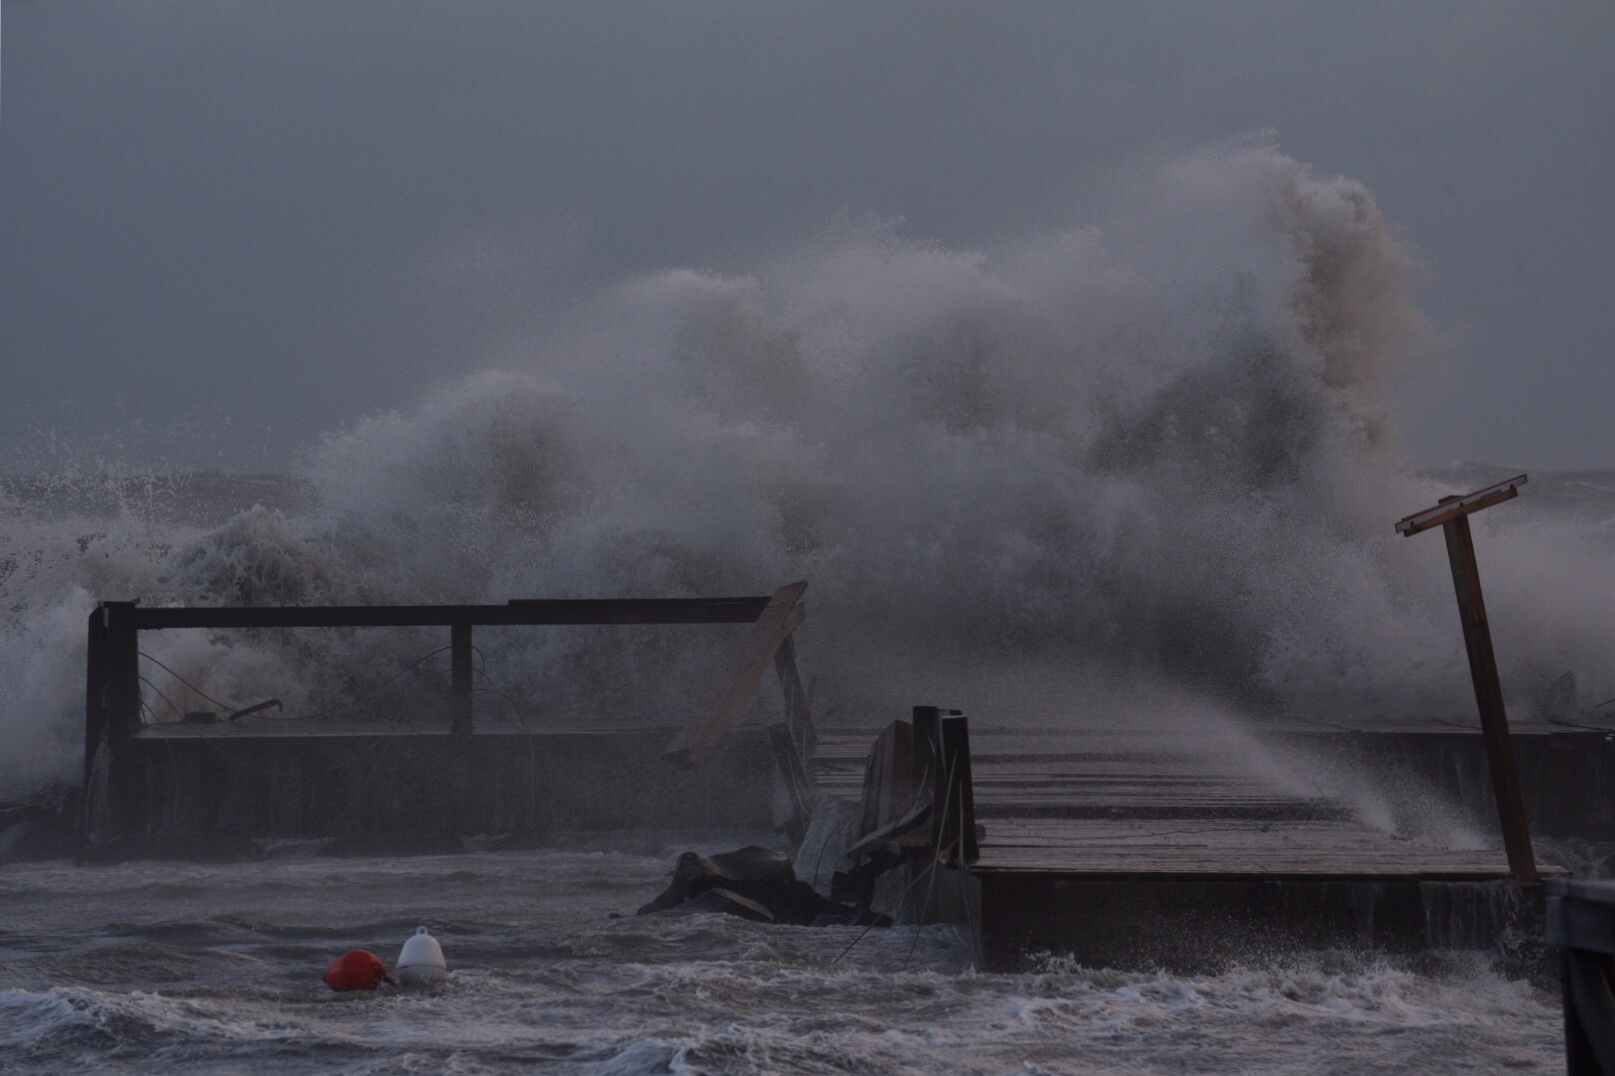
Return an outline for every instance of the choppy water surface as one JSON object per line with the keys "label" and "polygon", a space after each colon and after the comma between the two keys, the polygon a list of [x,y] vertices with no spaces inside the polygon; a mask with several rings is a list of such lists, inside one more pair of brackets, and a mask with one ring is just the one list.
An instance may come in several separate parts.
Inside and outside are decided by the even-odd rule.
{"label": "choppy water surface", "polygon": [[[0,1069],[21,1072],[498,1072],[533,1068],[582,1073],[938,1073],[1563,1071],[1557,1001],[1466,956],[1405,967],[1357,954],[1306,954],[1202,977],[1099,971],[1055,963],[1039,974],[987,975],[969,971],[967,950],[949,927],[871,931],[850,949],[858,930],[770,927],[712,915],[617,919],[661,887],[672,856],[616,852],[524,852],[396,859],[295,859],[223,866],[145,863],[100,867],[34,863],[0,871]],[[452,970],[446,988],[427,993],[332,994],[320,981],[328,961],[347,947],[371,947],[391,964],[406,934],[422,922],[439,934]]]}
{"label": "choppy water surface", "polygon": [[[1393,417],[1445,348],[1413,302],[1418,265],[1361,184],[1319,175],[1262,138],[1192,153],[1143,177],[1110,216],[972,251],[906,239],[890,226],[845,224],[738,277],[676,268],[606,288],[491,369],[329,431],[289,476],[188,475],[58,448],[0,489],[0,800],[59,803],[82,774],[85,620],[100,599],[163,605],[500,602],[513,598],[762,594],[797,578],[813,583],[799,650],[818,722],[881,725],[922,700],[962,708],[984,722],[1057,724],[1093,713],[1130,728],[1168,716],[1195,729],[1234,727],[1234,718],[1440,720],[1469,715],[1470,677],[1440,539],[1401,540],[1394,519],[1515,471],[1472,466],[1422,475],[1399,446]],[[676,849],[658,855],[551,853],[384,860],[297,859],[228,867],[35,865],[0,869],[0,1070],[494,1072],[533,1065],[592,1072],[1307,1072],[1562,1070],[1556,1005],[1477,959],[1394,966],[1359,956],[1289,957],[1201,979],[1052,967],[1041,975],[975,976],[950,929],[873,931],[837,964],[854,933],[759,927],[725,919],[609,920],[655,893]],[[1601,725],[1615,704],[1615,471],[1533,476],[1518,502],[1476,516],[1488,604],[1511,715]],[[375,632],[149,632],[141,640],[147,721],[280,699],[289,715],[393,716],[449,683],[439,634]],[[704,696],[734,656],[738,633],[647,628],[594,631],[478,631],[478,707],[523,721],[664,719]],[[353,945],[392,956],[419,922],[441,933],[454,972],[440,994],[332,996],[319,979],[331,957]]]}

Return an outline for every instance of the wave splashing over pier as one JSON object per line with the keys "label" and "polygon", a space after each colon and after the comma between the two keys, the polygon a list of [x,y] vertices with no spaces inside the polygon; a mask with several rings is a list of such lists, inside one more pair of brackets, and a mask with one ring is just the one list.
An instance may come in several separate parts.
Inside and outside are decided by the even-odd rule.
{"label": "wave splashing over pier", "polygon": [[[1320,177],[1260,139],[1204,150],[1137,178],[1123,204],[1097,225],[964,251],[904,238],[893,224],[847,221],[743,276],[675,270],[626,281],[587,300],[507,367],[466,378],[408,411],[366,417],[313,447],[300,474],[302,506],[258,507],[211,526],[161,512],[163,489],[125,497],[105,519],[41,514],[38,497],[12,491],[4,526],[3,729],[15,745],[0,779],[15,786],[75,767],[84,616],[98,597],[193,603],[501,601],[522,596],[663,596],[762,593],[793,577],[813,581],[804,647],[821,721],[883,721],[916,700],[941,700],[992,720],[1074,720],[1103,709],[1107,683],[1158,681],[1201,691],[1252,713],[1446,716],[1468,684],[1441,544],[1397,539],[1391,521],[1451,488],[1414,472],[1394,437],[1395,396],[1439,361],[1443,343],[1410,300],[1420,270],[1361,184]],[[1615,648],[1615,581],[1606,570],[1611,525],[1532,513],[1527,499],[1476,521],[1505,682],[1522,692],[1573,671],[1580,705],[1615,694],[1606,658]],[[723,662],[721,645],[650,631],[484,633],[479,667],[516,705],[595,706],[638,721],[671,698],[695,698]],[[143,643],[209,692],[243,704],[273,695],[305,708],[380,697],[403,647],[426,653],[442,642],[360,634],[317,647],[287,639],[193,633]]]}

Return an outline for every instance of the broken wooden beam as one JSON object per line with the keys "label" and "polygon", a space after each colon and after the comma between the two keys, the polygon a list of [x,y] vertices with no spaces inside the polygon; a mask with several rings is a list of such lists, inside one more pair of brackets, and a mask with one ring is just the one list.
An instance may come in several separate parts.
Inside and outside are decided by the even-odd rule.
{"label": "broken wooden beam", "polygon": [[802,599],[808,584],[804,581],[780,587],[769,600],[747,637],[735,661],[701,706],[702,718],[681,727],[665,753],[694,765],[705,759],[722,737],[738,720],[746,704],[754,695],[764,674],[782,645],[804,619]]}

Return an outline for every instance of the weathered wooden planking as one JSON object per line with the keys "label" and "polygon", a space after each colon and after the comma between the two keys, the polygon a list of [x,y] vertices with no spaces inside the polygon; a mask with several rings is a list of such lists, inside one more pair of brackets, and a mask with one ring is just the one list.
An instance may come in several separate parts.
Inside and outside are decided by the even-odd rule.
{"label": "weathered wooden planking", "polygon": [[[1397,837],[1354,820],[1351,808],[1294,780],[1285,754],[1236,729],[1224,737],[1195,730],[973,730],[976,812],[984,828],[978,857],[957,875],[960,906],[949,913],[912,909],[912,915],[957,921],[973,939],[986,970],[1024,970],[1035,953],[1062,952],[1096,966],[1214,969],[1278,947],[1321,948],[1363,946],[1409,952],[1432,948],[1486,948],[1507,936],[1534,933],[1532,904],[1510,880],[1507,858],[1498,850],[1445,848],[1435,841]],[[872,734],[833,733],[820,742],[819,787],[854,796]],[[1314,739],[1291,744],[1302,757],[1358,736],[1331,729]],[[1409,743],[1395,737],[1376,748],[1406,755]]]}
{"label": "weathered wooden planking", "polygon": [[[1016,730],[984,729],[973,749],[976,812],[981,819],[1020,817],[1162,817],[1185,816],[1271,819],[1308,819],[1340,817],[1345,810],[1323,796],[1300,796],[1275,788],[1271,780],[1252,775],[1252,762],[1223,739],[1199,734],[1170,738],[1127,730]],[[824,736],[816,763],[820,789],[856,799],[871,735],[838,731]]]}
{"label": "weathered wooden planking", "polygon": [[1181,818],[1149,822],[1053,819],[1001,819],[990,823],[975,870],[1056,873],[1063,875],[1194,875],[1325,876],[1345,878],[1406,877],[1429,878],[1498,878],[1508,876],[1507,858],[1500,850],[1447,848],[1426,840],[1397,837],[1348,820],[1301,820],[1278,824]]}
{"label": "weathered wooden planking", "polygon": [[[1264,775],[1251,758],[1224,738],[1206,735],[1152,735],[1133,730],[986,730],[980,734],[975,779],[977,814],[987,827],[975,873],[1020,873],[1077,878],[1107,876],[1170,877],[1494,879],[1508,876],[1508,864],[1500,851],[1445,848],[1431,841],[1399,838],[1352,820],[1349,807],[1322,795],[1295,794]],[[817,764],[821,788],[855,796],[872,735],[839,731],[824,736]]]}

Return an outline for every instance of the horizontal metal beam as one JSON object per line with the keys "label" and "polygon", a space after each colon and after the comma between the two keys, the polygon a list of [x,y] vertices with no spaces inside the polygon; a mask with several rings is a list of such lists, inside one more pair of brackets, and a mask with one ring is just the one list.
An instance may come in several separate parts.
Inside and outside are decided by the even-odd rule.
{"label": "horizontal metal beam", "polygon": [[657,599],[541,599],[512,601],[505,605],[400,605],[276,607],[124,607],[114,614],[137,630],[177,629],[418,627],[463,625],[510,626],[754,623],[768,604],[768,597]]}
{"label": "horizontal metal beam", "polygon": [[1509,479],[1456,498],[1448,498],[1432,507],[1405,517],[1395,524],[1396,531],[1404,536],[1411,536],[1517,496],[1517,487],[1527,483],[1527,474],[1520,474]]}

